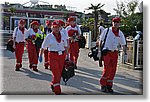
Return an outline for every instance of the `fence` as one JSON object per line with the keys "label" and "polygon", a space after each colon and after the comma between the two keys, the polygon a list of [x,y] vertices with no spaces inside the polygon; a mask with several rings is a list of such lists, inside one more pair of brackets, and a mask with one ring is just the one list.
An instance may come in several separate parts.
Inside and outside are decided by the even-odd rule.
{"label": "fence", "polygon": [[129,65],[134,69],[144,68],[143,67],[143,40],[139,39],[141,40],[133,40],[127,39],[127,61],[124,61],[123,54],[121,50],[120,58],[122,59],[121,62],[122,63],[128,65]]}

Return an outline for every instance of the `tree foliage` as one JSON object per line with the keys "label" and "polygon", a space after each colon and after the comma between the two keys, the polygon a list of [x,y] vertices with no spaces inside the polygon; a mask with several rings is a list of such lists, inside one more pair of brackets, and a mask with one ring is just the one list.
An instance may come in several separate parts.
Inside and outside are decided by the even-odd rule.
{"label": "tree foliage", "polygon": [[101,9],[105,4],[102,4],[100,3],[96,5],[91,4],[90,8],[89,6],[87,10],[92,10],[92,12],[94,16],[94,31],[93,40],[96,41],[98,33],[98,26],[97,28],[98,22],[98,18],[99,12]]}
{"label": "tree foliage", "polygon": [[138,5],[138,1],[137,0],[133,0],[129,2],[121,2],[120,5],[118,1],[116,1],[117,5],[117,6],[118,7],[113,9],[115,10],[117,15],[121,17],[122,21],[121,19],[121,26],[122,24],[121,29],[124,33],[126,37],[127,36],[135,36],[135,30],[138,30],[143,31],[143,13],[135,13],[135,11]]}

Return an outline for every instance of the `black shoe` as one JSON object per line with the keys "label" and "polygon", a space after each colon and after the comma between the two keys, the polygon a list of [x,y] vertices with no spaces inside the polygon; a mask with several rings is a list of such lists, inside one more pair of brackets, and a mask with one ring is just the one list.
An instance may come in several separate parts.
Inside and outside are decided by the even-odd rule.
{"label": "black shoe", "polygon": [[48,69],[48,67],[45,67],[45,69]]}
{"label": "black shoe", "polygon": [[51,85],[51,88],[54,93],[54,87],[55,86]]}
{"label": "black shoe", "polygon": [[107,92],[107,86],[101,86],[101,91],[103,92]]}
{"label": "black shoe", "polygon": [[20,64],[20,68],[22,68],[22,64]]}
{"label": "black shoe", "polygon": [[38,72],[38,69],[37,68],[33,68],[33,71]]}
{"label": "black shoe", "polygon": [[111,93],[115,92],[113,91],[112,86],[107,85],[109,86],[107,86],[107,91]]}
{"label": "black shoe", "polygon": [[29,68],[32,69],[32,64],[31,65],[30,63]]}
{"label": "black shoe", "polygon": [[77,69],[77,66],[75,64],[75,69]]}
{"label": "black shoe", "polygon": [[16,68],[15,71],[20,71],[20,68]]}

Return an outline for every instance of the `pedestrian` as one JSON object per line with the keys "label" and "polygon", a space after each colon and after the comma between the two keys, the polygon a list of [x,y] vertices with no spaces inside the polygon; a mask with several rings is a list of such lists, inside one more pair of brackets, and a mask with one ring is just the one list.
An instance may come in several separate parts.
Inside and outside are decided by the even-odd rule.
{"label": "pedestrian", "polygon": [[24,51],[24,47],[25,41],[24,36],[27,31],[27,29],[25,27],[26,21],[23,19],[22,18],[19,22],[18,27],[15,28],[13,34],[13,47],[15,50],[16,64],[15,68],[17,68],[14,70],[19,71],[22,66],[22,58]]}
{"label": "pedestrian", "polygon": [[46,36],[46,37],[42,45],[41,50],[39,56],[39,61],[42,62],[42,57],[44,50],[48,48],[49,54],[48,52],[50,66],[52,73],[52,80],[50,84],[53,92],[57,95],[61,94],[61,88],[60,86],[61,76],[64,64],[66,56],[67,52],[68,54],[67,47],[67,41],[64,34],[61,32],[60,31],[60,24],[58,20],[56,20],[52,22],[52,24],[51,29],[52,27],[52,32]]}
{"label": "pedestrian", "polygon": [[[61,20],[58,20],[60,24],[60,33],[61,31],[64,35],[67,41],[67,48],[69,51],[69,37],[67,32],[65,28],[64,29],[65,24],[66,23]],[[69,56],[68,55],[68,57],[69,57]]]}
{"label": "pedestrian", "polygon": [[[119,29],[120,21],[121,19],[118,17],[116,17],[112,19],[112,27],[108,28],[106,28],[100,36],[100,44],[99,42],[100,46],[103,42],[106,36],[105,44],[102,50],[103,51],[103,55],[104,67],[102,75],[100,79],[101,91],[104,92],[113,92],[113,88],[112,90],[113,85],[113,81],[116,73],[118,57],[118,52],[117,48],[118,44],[122,45],[123,50],[125,55],[126,55],[126,42],[123,32]],[[106,35],[107,32],[107,37]],[[105,55],[104,53],[105,51]]]}
{"label": "pedestrian", "polygon": [[38,21],[35,21],[31,22],[30,26],[31,26],[28,30],[25,36],[25,40],[27,41],[27,46],[29,61],[29,67],[34,71],[38,72],[37,66],[38,62],[38,56],[40,48],[36,46],[35,42],[36,40],[36,34],[42,34],[42,33],[39,29],[39,25]]}
{"label": "pedestrian", "polygon": [[[52,32],[51,27],[51,22],[52,21],[48,20],[46,22],[46,27],[44,29],[44,36],[46,36],[50,33]],[[45,69],[51,69],[49,68],[50,64],[49,66],[48,55],[48,47],[45,51],[44,49],[44,63]]]}
{"label": "pedestrian", "polygon": [[102,22],[100,22],[99,30],[99,34],[98,38],[96,42],[96,45],[100,44],[99,43],[99,38],[102,33],[104,30],[105,29]]}
{"label": "pedestrian", "polygon": [[77,62],[79,54],[79,44],[78,40],[79,42],[78,38],[79,39],[81,34],[81,30],[79,26],[76,24],[75,19],[76,18],[71,17],[70,18],[69,17],[67,21],[69,24],[70,25],[66,27],[66,30],[68,34],[69,38],[69,49],[70,59],[73,63],[74,61],[75,66],[76,64],[76,70],[77,68]]}

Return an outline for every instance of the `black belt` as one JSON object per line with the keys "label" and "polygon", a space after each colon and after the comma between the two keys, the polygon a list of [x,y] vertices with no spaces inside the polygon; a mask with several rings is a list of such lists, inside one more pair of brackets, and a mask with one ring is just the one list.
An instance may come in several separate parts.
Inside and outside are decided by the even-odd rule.
{"label": "black belt", "polygon": [[105,49],[102,51],[111,52],[115,52],[119,50],[111,50]]}
{"label": "black belt", "polygon": [[[52,53],[57,53],[57,55],[59,51],[48,51]],[[63,54],[65,51],[62,51]]]}
{"label": "black belt", "polygon": [[24,42],[14,42],[19,44],[20,43],[26,43]]}
{"label": "black belt", "polygon": [[118,50],[108,50],[108,52],[116,52]]}

